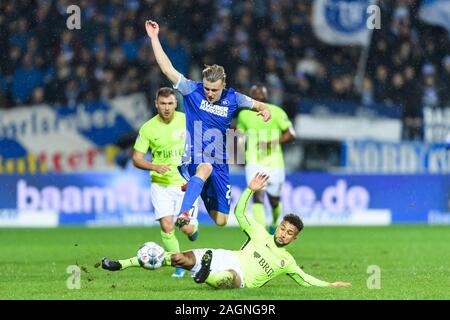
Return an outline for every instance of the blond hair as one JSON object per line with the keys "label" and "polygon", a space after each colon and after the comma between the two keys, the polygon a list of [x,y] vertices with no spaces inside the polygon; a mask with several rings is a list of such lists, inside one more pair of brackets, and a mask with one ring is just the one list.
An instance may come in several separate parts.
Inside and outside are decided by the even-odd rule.
{"label": "blond hair", "polygon": [[202,72],[203,78],[210,82],[215,82],[219,80],[221,80],[225,83],[226,76],[224,68],[219,65],[215,64],[213,65],[205,65],[205,70],[204,68]]}

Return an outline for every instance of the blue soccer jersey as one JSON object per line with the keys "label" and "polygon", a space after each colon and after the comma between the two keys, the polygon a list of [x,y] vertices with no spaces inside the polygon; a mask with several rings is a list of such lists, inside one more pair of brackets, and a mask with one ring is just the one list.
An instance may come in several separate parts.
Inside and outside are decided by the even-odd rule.
{"label": "blue soccer jersey", "polygon": [[184,99],[184,107],[186,115],[187,145],[187,152],[191,161],[198,164],[203,162],[222,163],[226,163],[226,143],[227,130],[230,126],[234,113],[240,108],[245,108],[249,109],[253,108],[254,102],[251,98],[243,94],[236,92],[233,88],[224,89],[219,100],[214,103],[210,103],[207,99],[204,92],[203,83],[190,80],[180,74],[180,78],[174,88],[182,94]]}
{"label": "blue soccer jersey", "polygon": [[226,139],[227,129],[230,127],[233,115],[239,108],[253,108],[254,102],[250,97],[239,93],[231,89],[224,89],[219,100],[214,103],[209,103],[205,95],[202,82],[195,82],[186,78],[180,74],[180,79],[174,87],[183,95],[186,118],[186,155],[187,159],[183,159],[184,164],[178,167],[181,174],[187,181],[194,175],[199,164],[205,162],[212,163],[213,171],[205,183],[201,193],[201,197],[208,212],[215,211],[225,214],[229,214],[231,197],[230,193],[229,170],[226,161]]}

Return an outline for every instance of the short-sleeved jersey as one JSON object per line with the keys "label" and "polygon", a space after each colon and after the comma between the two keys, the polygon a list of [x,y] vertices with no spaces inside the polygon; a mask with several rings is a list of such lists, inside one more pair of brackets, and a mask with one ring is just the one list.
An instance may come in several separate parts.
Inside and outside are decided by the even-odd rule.
{"label": "short-sleeved jersey", "polygon": [[[278,141],[285,130],[292,127],[292,123],[289,119],[286,113],[281,107],[271,104],[267,104],[272,116],[270,120],[266,122],[254,112],[250,112],[246,110],[242,110],[238,116],[237,129],[246,133],[246,164],[256,164],[272,168],[284,168],[284,162],[282,148],[279,143],[267,144],[265,143],[272,141]],[[260,143],[263,142],[267,147],[262,148]]]}
{"label": "short-sleeved jersey", "polygon": [[196,163],[207,162],[226,163],[226,142],[227,130],[230,126],[234,113],[240,108],[245,108],[249,109],[253,108],[253,99],[247,96],[237,92],[233,88],[223,89],[222,94],[219,100],[213,103],[208,102],[204,92],[203,83],[190,80],[181,75],[178,83],[173,87],[183,95],[184,108],[186,116],[186,126],[187,136],[186,143],[187,155],[190,160]]}
{"label": "short-sleeved jersey", "polygon": [[295,280],[300,286],[328,286],[327,282],[315,278],[302,271],[291,254],[283,247],[278,247],[274,240],[274,236],[269,234],[264,227],[259,224],[251,217],[246,214],[246,208],[253,194],[249,189],[246,189],[239,200],[235,210],[235,214],[241,229],[245,232],[248,237],[247,241],[237,253],[244,279],[245,287],[252,288],[260,287],[279,275],[286,274]]}
{"label": "short-sleeved jersey", "polygon": [[170,123],[163,122],[158,115],[155,116],[148,121],[140,128],[139,133],[134,146],[134,149],[145,154],[150,149],[152,153],[152,164],[160,164],[169,165],[171,170],[162,175],[154,171],[150,171],[152,183],[169,186],[182,186],[185,182],[179,173],[177,166],[181,164],[182,156],[184,152],[185,138],[185,114],[175,111],[174,116]]}

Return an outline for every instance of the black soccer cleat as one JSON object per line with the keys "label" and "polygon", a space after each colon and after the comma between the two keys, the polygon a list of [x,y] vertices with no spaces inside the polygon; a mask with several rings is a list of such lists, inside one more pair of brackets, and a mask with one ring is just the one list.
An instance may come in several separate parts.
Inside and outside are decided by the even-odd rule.
{"label": "black soccer cleat", "polygon": [[202,257],[200,270],[196,273],[194,277],[194,281],[197,283],[204,283],[209,275],[211,270],[210,269],[212,258],[212,251],[208,249]]}
{"label": "black soccer cleat", "polygon": [[106,270],[113,271],[117,271],[121,270],[122,266],[118,261],[115,261],[108,258],[103,258],[102,261],[102,268]]}

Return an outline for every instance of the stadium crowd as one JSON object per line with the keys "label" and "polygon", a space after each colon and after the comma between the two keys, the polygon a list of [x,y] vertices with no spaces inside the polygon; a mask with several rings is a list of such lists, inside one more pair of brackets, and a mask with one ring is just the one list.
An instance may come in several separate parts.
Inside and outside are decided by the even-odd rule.
{"label": "stadium crowd", "polygon": [[199,79],[204,64],[218,63],[225,67],[229,84],[245,93],[254,82],[263,82],[268,85],[272,102],[284,106],[290,116],[295,116],[300,97],[324,97],[343,100],[353,100],[367,106],[376,102],[401,105],[406,126],[420,126],[421,109],[425,106],[440,107],[450,104],[450,42],[445,30],[427,25],[418,19],[419,0],[384,0],[379,2],[381,9],[381,29],[375,31],[372,38],[365,77],[360,91],[356,90],[354,80],[361,51],[360,47],[337,47],[321,43],[314,35],[312,28],[311,1],[279,0],[163,0],[82,0],[77,3],[81,9],[81,30],[70,30],[66,27],[67,9],[72,3],[68,0],[43,0],[21,1],[5,0],[0,2],[0,108],[44,103],[74,107],[81,101],[103,99],[143,91],[153,100],[153,92],[166,81],[157,67],[144,27],[145,20],[151,18],[159,22],[164,48],[177,70],[194,79]]}

